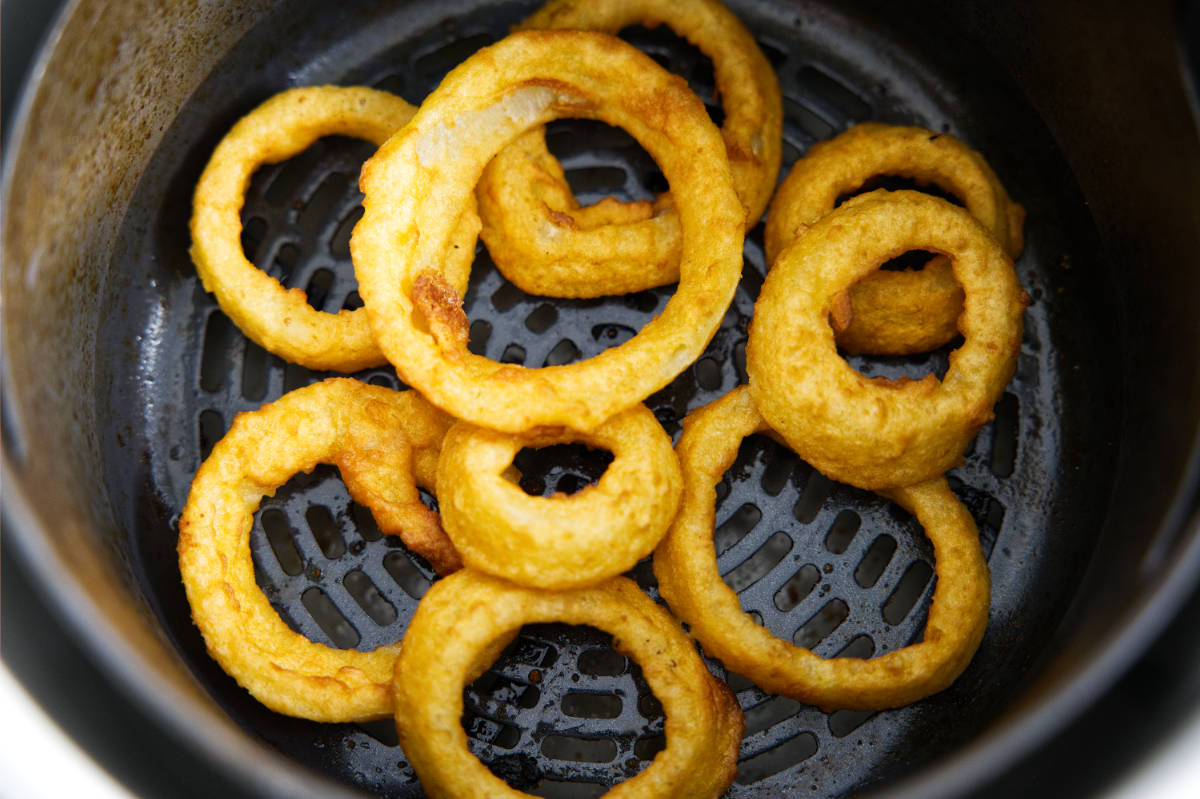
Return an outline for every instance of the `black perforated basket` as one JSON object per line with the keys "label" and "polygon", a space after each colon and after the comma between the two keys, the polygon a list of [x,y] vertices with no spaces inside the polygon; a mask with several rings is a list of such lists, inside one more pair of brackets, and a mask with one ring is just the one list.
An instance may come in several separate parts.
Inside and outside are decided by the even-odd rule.
{"label": "black perforated basket", "polygon": [[[813,3],[730,2],[777,70],[785,98],[784,174],[811,145],[866,120],[915,125],[956,135],[984,154],[1029,217],[1017,274],[1031,298],[1017,373],[949,483],[976,519],[993,577],[988,631],[973,663],[950,689],[906,708],[875,713],[819,710],[763,691],[710,658],[709,667],[733,687],[748,722],[730,797],[846,795],[908,776],[975,735],[1021,695],[1037,661],[1048,651],[1079,589],[1118,469],[1113,427],[1125,397],[1095,346],[1117,301],[1112,283],[1078,273],[1105,274],[1095,229],[1070,168],[1038,111],[984,51],[951,40],[938,49],[877,9],[834,10]],[[284,87],[325,83],[371,85],[418,103],[453,65],[500,37],[538,3],[468,1],[379,6],[364,3],[275,8],[247,29],[179,108],[135,184],[98,291],[108,305],[96,328],[98,452],[120,534],[111,543],[144,609],[204,691],[251,736],[339,784],[390,797],[423,795],[390,723],[322,725],[278,716],[259,706],[211,661],[191,621],[175,560],[176,526],[194,472],[235,416],[326,376],[286,363],[246,340],[202,289],[188,255],[191,190],[215,145],[238,118]],[[920,640],[937,574],[930,546],[911,516],[876,495],[832,482],[768,438],[751,437],[718,488],[716,541],[720,571],[747,611],[774,633],[825,656],[872,657]],[[486,674],[466,689],[463,722],[474,752],[512,786],[543,796],[593,796],[639,772],[664,745],[662,713],[635,664],[614,652],[609,637],[588,627],[528,626]],[[398,640],[435,575],[426,562],[377,529],[367,510],[353,503],[333,466],[289,481],[257,514],[251,542],[259,584],[288,624],[314,641],[365,650]],[[253,262],[327,311],[360,305],[347,241],[361,211],[356,175],[372,146],[332,136],[292,159],[256,172],[242,214],[244,248]],[[663,308],[674,287],[597,300],[571,301],[528,296],[503,279],[480,244],[465,303],[473,352],[527,366],[570,363],[625,341]],[[676,438],[685,415],[745,382],[745,335],[765,272],[761,223],[746,237],[744,273],[733,303],[703,357],[646,403]],[[598,123],[564,119],[549,126],[547,140],[581,200],[648,197],[668,187],[654,163],[627,134]],[[603,472],[605,457],[581,447],[557,447],[521,455],[522,486],[534,493],[575,490]],[[688,80],[720,123],[708,59],[667,30],[633,27],[621,35]],[[865,375],[943,374],[948,348],[919,358],[851,358]],[[404,389],[390,366],[357,374],[364,381]],[[630,574],[653,598],[658,597],[648,560]]]}

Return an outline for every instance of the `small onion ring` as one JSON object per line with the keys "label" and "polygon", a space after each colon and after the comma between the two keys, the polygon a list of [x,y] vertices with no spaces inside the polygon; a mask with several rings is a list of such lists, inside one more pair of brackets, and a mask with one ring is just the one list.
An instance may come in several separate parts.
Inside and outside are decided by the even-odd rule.
{"label": "small onion ring", "polygon": [[[631,46],[608,34],[574,31],[518,31],[480,51],[452,71],[422,105],[416,116],[363,167],[364,215],[353,231],[351,247],[360,287],[376,339],[405,382],[452,415],[488,428],[517,433],[539,426],[565,426],[587,431],[667,384],[698,357],[715,332],[733,296],[742,266],[743,211],[733,189],[724,144],[701,103],[684,83]],[[450,241],[452,220],[473,201],[473,188],[490,157],[526,129],[564,115],[597,118],[627,130],[657,159],[672,188],[683,232],[680,286],[660,314],[630,340],[579,363],[533,369],[498,363],[467,351],[467,318],[436,270]]]}
{"label": "small onion ring", "polygon": [[[1022,334],[1022,313],[1029,300],[1018,282],[1010,259],[976,219],[953,204],[920,192],[879,190],[853,198],[815,223],[801,238],[782,253],[769,272],[757,300],[746,347],[750,392],[768,422],[802,458],[832,479],[872,490],[915,484],[937,476],[961,462],[964,449],[980,427],[993,417],[993,407],[1014,372]],[[949,367],[942,382],[929,374],[921,381],[866,378],[839,357],[829,319],[848,288],[887,259],[916,248],[948,254],[955,277],[964,288],[966,298],[959,326],[966,341],[949,356]]]}
{"label": "small onion ring", "polygon": [[661,595],[708,654],[721,660],[727,668],[748,678],[764,690],[826,709],[877,710],[911,703],[948,687],[967,666],[981,641],[988,619],[990,580],[974,521],[942,477],[885,494],[915,515],[934,547],[937,581],[922,641],[872,659],[842,657],[825,659],[774,635],[742,611],[737,594],[724,583],[718,571],[713,539],[717,485],[736,459],[741,441],[750,434],[772,433],[743,386],[709,405],[692,412],[684,421],[684,431],[677,446],[685,476],[684,498],[679,515],[655,553],[653,564]]}
{"label": "small onion ring", "polygon": [[434,584],[422,599],[406,633],[404,646],[395,666],[395,714],[400,744],[429,796],[485,799],[528,796],[500,780],[470,752],[462,724],[463,690],[495,660],[498,642],[507,642],[526,624],[558,622],[570,625],[588,625],[612,634],[614,649],[637,660],[645,680],[664,709],[666,746],[642,772],[605,793],[605,797],[717,797],[732,783],[745,721],[729,687],[709,674],[694,645],[668,611],[651,601],[630,579],[618,577],[591,588],[557,592],[524,588],[467,568]]}
{"label": "small onion ring", "polygon": [[[555,589],[586,587],[625,572],[653,550],[674,518],[683,484],[671,439],[645,405],[637,405],[611,418],[592,432],[541,429],[535,434],[506,434],[460,422],[451,428],[444,441],[438,466],[439,505],[443,526],[467,566],[528,587]],[[610,451],[615,457],[597,483],[571,495],[531,496],[504,475],[520,450],[575,442]]]}
{"label": "small onion ring", "polygon": [[[544,296],[582,298],[629,293],[678,281],[681,230],[669,193],[652,202],[623,203],[612,198],[581,209],[558,162],[546,147],[544,129],[538,127],[496,155],[482,175],[477,193],[483,228],[481,234],[499,271],[522,290]],[[551,0],[516,29],[566,29],[599,31],[614,34],[631,25],[667,26],[713,60],[715,89],[726,114],[721,129],[733,175],[734,187],[746,211],[745,229],[751,229],[762,215],[775,188],[782,152],[782,97],[775,72],[740,19],[717,0]]]}
{"label": "small onion ring", "polygon": [[339,377],[296,390],[255,411],[239,414],[196,474],[179,525],[178,555],[193,619],[203,635],[210,655],[260,702],[279,713],[320,721],[369,720],[392,715],[389,687],[399,643],[366,652],[336,649],[314,642],[289,628],[256,583],[249,542],[258,503],[297,473],[311,471],[319,462],[336,464],[351,496],[370,510],[384,534],[399,534],[408,547],[430,561],[440,573],[449,573],[461,565],[435,514],[422,504],[416,485],[432,488],[439,445],[452,420],[413,392],[399,392]]}
{"label": "small onion ring", "polygon": [[[410,119],[417,109],[392,94],[368,88],[324,86],[292,89],[273,96],[233,126],[215,150],[196,187],[193,202],[191,255],[205,289],[213,294],[221,308],[246,335],[269,352],[310,369],[350,372],[387,363],[371,334],[365,312],[344,309],[335,314],[318,311],[309,305],[303,288],[285,289],[277,280],[254,266],[246,257],[241,245],[241,211],[252,174],[260,165],[280,162],[305,150],[322,136],[339,134],[381,144]],[[444,270],[451,284],[465,291],[480,223],[473,206],[463,211]]]}
{"label": "small onion ring", "polygon": [[[768,264],[821,217],[832,211],[839,197],[860,188],[873,177],[896,176],[935,186],[961,199],[969,212],[985,225],[1014,260],[1023,250],[1024,207],[1012,201],[998,177],[981,155],[950,134],[938,134],[922,128],[863,122],[830,140],[818,143],[796,163],[774,197],[765,230],[764,242]],[[880,270],[864,278],[849,291],[851,314],[848,328],[836,330],[838,346],[850,354],[902,355],[929,351],[948,343],[957,333],[957,321],[962,309],[962,294],[946,258],[934,257],[920,272]]]}

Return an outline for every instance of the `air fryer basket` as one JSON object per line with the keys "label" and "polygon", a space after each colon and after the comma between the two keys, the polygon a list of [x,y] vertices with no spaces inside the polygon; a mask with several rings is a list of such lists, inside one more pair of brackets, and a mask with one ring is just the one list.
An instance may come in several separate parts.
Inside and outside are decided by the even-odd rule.
{"label": "air fryer basket", "polygon": [[[234,416],[324,376],[285,363],[244,339],[200,287],[187,253],[191,190],[214,145],[237,118],[282,87],[323,83],[374,85],[419,103],[447,70],[525,16],[538,3],[469,1],[355,7],[296,4],[213,20],[151,18],[157,42],[183,24],[150,60],[195,87],[172,106],[145,84],[93,86],[92,94],[127,100],[148,144],[120,143],[117,169],[92,156],[116,203],[97,230],[66,238],[61,247],[86,253],[69,278],[55,272],[64,254],[28,248],[46,219],[11,210],[5,233],[6,458],[28,489],[18,508],[32,520],[53,508],[67,519],[64,543],[81,560],[75,609],[91,604],[117,632],[91,642],[115,670],[130,670],[131,647],[147,662],[146,702],[179,696],[200,710],[197,737],[201,749],[240,770],[253,760],[231,752],[253,738],[266,745],[254,755],[271,763],[258,787],[283,789],[303,763],[338,784],[394,796],[422,795],[389,724],[319,725],[276,716],[253,701],[209,659],[190,619],[175,560],[175,527],[193,473]],[[1130,496],[1144,478],[1133,465],[1156,458],[1179,484],[1200,404],[1174,410],[1185,430],[1172,453],[1157,439],[1139,442],[1146,402],[1124,378],[1168,366],[1139,360],[1132,345],[1161,337],[1143,296],[1129,295],[1130,269],[1145,277],[1148,265],[1108,260],[1076,179],[1082,147],[1066,153],[1034,104],[997,62],[962,33],[1005,37],[1006,19],[928,13],[900,18],[883,6],[837,11],[808,3],[731,2],[775,66],[785,94],[785,169],[813,143],[866,119],[918,125],[959,136],[983,153],[1030,215],[1018,275],[1033,298],[1017,374],[951,483],[978,523],[994,581],[989,630],[974,663],[951,689],[907,708],[879,713],[824,712],[764,693],[712,660],[713,671],[731,681],[748,719],[733,796],[835,795],[915,777],[1002,715],[1032,703],[1031,674],[1053,672],[1076,655],[1070,632],[1098,625],[1086,608],[1121,608],[1119,568],[1140,561],[1145,578],[1164,577],[1194,542],[1120,531],[1152,530],[1166,514],[1167,496]],[[912,519],[874,495],[831,483],[777,444],[752,437],[724,481],[717,513],[721,572],[764,625],[823,654],[880,654],[919,638],[935,579],[930,548]],[[546,625],[528,628],[487,674],[467,689],[464,722],[474,752],[516,787],[550,796],[588,796],[641,770],[662,745],[662,713],[633,665],[598,631]],[[312,640],[366,649],[398,639],[434,575],[426,563],[380,532],[329,467],[294,478],[258,512],[252,543],[260,583],[284,618]],[[258,170],[246,199],[243,244],[253,261],[328,311],[358,303],[347,241],[360,212],[355,176],[371,146],[335,136],[282,164]],[[671,288],[597,301],[557,301],[525,295],[499,276],[481,245],[466,302],[473,350],[529,366],[583,359],[624,340],[662,308]],[[685,414],[743,382],[745,330],[765,270],[761,225],[748,235],[743,279],[733,305],[704,357],[647,403],[673,435]],[[552,124],[548,139],[584,202],[609,193],[643,197],[663,188],[661,173],[627,135],[595,123],[563,121]],[[520,464],[530,491],[568,490],[596,476],[604,462],[581,448],[558,448],[546,458],[529,452]],[[623,35],[686,78],[720,119],[707,59],[666,31],[632,28]],[[893,376],[945,370],[945,351],[917,359],[856,359],[863,372]],[[38,347],[71,352],[37,387],[29,385]],[[40,331],[48,303],[79,340],[72,350],[55,325],[43,342],[13,331]],[[54,465],[72,481],[40,481],[47,436],[68,446]],[[9,168],[10,197],[52,204],[57,194],[35,200]],[[361,372],[360,379],[402,388],[391,368]],[[50,408],[72,408],[77,422],[64,434]],[[53,542],[34,538],[34,560],[49,558]],[[655,597],[648,562],[632,574]],[[45,505],[63,484],[76,487],[68,499]]]}

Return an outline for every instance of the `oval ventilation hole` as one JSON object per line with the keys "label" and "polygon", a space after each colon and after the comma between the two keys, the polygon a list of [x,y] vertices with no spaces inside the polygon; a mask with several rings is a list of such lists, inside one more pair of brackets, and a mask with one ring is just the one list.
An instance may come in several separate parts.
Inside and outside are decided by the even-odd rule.
{"label": "oval ventilation hole", "polygon": [[1010,393],[1005,393],[995,407],[995,417],[993,425],[992,450],[989,466],[993,474],[1000,478],[1010,477],[1014,472],[1019,432],[1019,402],[1017,397]]}
{"label": "oval ventilation hole", "polygon": [[774,603],[781,612],[790,612],[808,597],[821,579],[821,572],[815,565],[806,564],[781,587],[774,597]]}
{"label": "oval ventilation hole", "polygon": [[284,375],[284,394],[306,386],[313,382],[313,375],[311,371],[301,365],[289,362],[285,364]]}
{"label": "oval ventilation hole", "polygon": [[620,716],[622,709],[622,701],[618,696],[607,694],[570,693],[562,698],[561,705],[562,712],[566,715],[577,718],[600,719],[612,719]]}
{"label": "oval ventilation hole", "polygon": [[526,295],[512,283],[504,281],[490,297],[491,304],[496,311],[503,312],[507,311],[519,302]]}
{"label": "oval ventilation hole", "polygon": [[311,587],[302,592],[301,602],[313,620],[329,639],[333,646],[340,649],[351,649],[359,643],[359,635],[321,588]]}
{"label": "oval ventilation hole", "polygon": [[628,667],[626,658],[611,648],[594,648],[585,651],[579,655],[577,662],[578,669],[581,674],[600,677],[621,675],[625,673]]}
{"label": "oval ventilation hole", "polygon": [[204,392],[214,393],[220,391],[225,376],[230,369],[230,359],[231,349],[234,338],[234,325],[223,312],[215,311],[209,315],[205,325],[204,341],[202,349],[200,373],[200,387]]}
{"label": "oval ventilation hole", "polygon": [[742,563],[723,576],[725,582],[734,592],[740,592],[752,585],[772,570],[792,550],[792,540],[786,533],[779,531],[772,535],[760,549]]}
{"label": "oval ventilation hole", "polygon": [[384,559],[383,564],[385,569],[402,590],[414,599],[419,600],[429,588],[431,583],[412,562],[404,552],[390,552]]}
{"label": "oval ventilation hole", "polygon": [[225,435],[225,425],[221,414],[215,410],[207,409],[199,413],[198,424],[198,440],[201,460],[207,459],[211,453],[213,446]]}
{"label": "oval ventilation hole", "polygon": [[345,555],[346,546],[338,525],[327,507],[320,505],[311,505],[306,509],[305,518],[314,539],[327,559],[335,560]]}
{"label": "oval ventilation hole", "polygon": [[[764,276],[758,265],[749,258],[744,258],[742,280],[738,288],[745,293],[751,305],[757,301],[764,280]],[[752,235],[757,235],[761,238],[763,231],[758,229],[763,226],[760,222]]]}
{"label": "oval ventilation hole", "polygon": [[813,66],[805,66],[799,71],[798,80],[804,94],[817,96],[827,101],[843,113],[849,121],[862,121],[870,118],[872,114],[870,104],[856,93],[834,78]]}
{"label": "oval ventilation hole", "polygon": [[557,366],[564,365],[575,362],[582,354],[578,347],[568,339],[562,339],[550,352],[545,359],[544,366]]}
{"label": "oval ventilation hole", "polygon": [[589,166],[565,170],[565,177],[574,195],[579,198],[585,198],[591,195],[624,198],[628,193],[626,189],[628,174],[624,168],[616,166]]}
{"label": "oval ventilation hole", "polygon": [[263,194],[264,199],[272,206],[283,207],[289,205],[301,186],[315,168],[319,153],[315,148],[308,148],[281,163]]}
{"label": "oval ventilation hole", "polygon": [[745,711],[745,735],[749,736],[757,732],[768,729],[783,721],[796,715],[804,706],[799,702],[786,697],[776,696],[758,704]]}
{"label": "oval ventilation hole", "polygon": [[260,402],[265,396],[268,386],[268,352],[247,338],[245,344],[242,362],[242,369],[241,392],[244,399],[255,402]]}
{"label": "oval ventilation hole", "polygon": [[849,617],[849,607],[842,599],[834,599],[829,602],[794,633],[793,640],[797,646],[811,650],[838,628]]}
{"label": "oval ventilation hole", "polygon": [[645,761],[653,760],[654,757],[666,747],[666,740],[665,735],[659,734],[644,737],[637,740],[634,745],[634,755],[639,759]]}
{"label": "oval ventilation hole", "polygon": [[542,303],[535,308],[524,320],[525,327],[532,332],[536,334],[543,333],[553,325],[558,319],[558,314],[555,306],[548,303]]}
{"label": "oval ventilation hole", "polygon": [[831,493],[833,484],[829,478],[814,469],[812,470],[794,507],[794,518],[803,524],[809,524],[814,520]]}
{"label": "oval ventilation hole", "polygon": [[267,508],[260,513],[259,520],[277,562],[285,574],[292,576],[300,575],[304,568],[303,559],[293,540],[291,528],[285,513],[277,508]]}
{"label": "oval ventilation hole", "polygon": [[932,566],[923,561],[916,561],[910,565],[901,578],[895,590],[886,602],[882,611],[883,618],[889,625],[897,625],[905,619],[921,597],[933,574]]}
{"label": "oval ventilation hole", "polygon": [[664,714],[661,701],[651,693],[647,692],[639,697],[637,708],[640,714],[645,718],[652,721],[663,718]]}
{"label": "oval ventilation hole", "polygon": [[739,384],[744,384],[748,382],[748,374],[746,370],[746,356],[745,341],[739,341],[734,347],[734,364]]}
{"label": "oval ventilation hole", "polygon": [[798,126],[802,131],[818,141],[823,141],[832,137],[835,132],[835,127],[818,114],[790,96],[784,96],[785,117],[787,122]]}
{"label": "oval ventilation hole", "polygon": [[285,286],[290,286],[293,275],[299,262],[301,253],[299,248],[290,242],[286,242],[280,246],[271,263],[265,270],[268,274],[276,279]]}
{"label": "oval ventilation hole", "polygon": [[388,602],[366,574],[359,570],[352,570],[343,578],[343,585],[367,615],[379,626],[387,626],[394,622],[397,617],[396,609]]}
{"label": "oval ventilation hole", "polygon": [[330,254],[338,260],[346,260],[351,258],[349,244],[353,229],[364,213],[364,208],[360,205],[351,210],[339,223],[330,240],[329,246]]}
{"label": "oval ventilation hole", "polygon": [[723,381],[720,367],[714,358],[704,357],[696,361],[692,368],[696,380],[700,387],[706,390],[712,391],[720,388]]}
{"label": "oval ventilation hole", "polygon": [[349,507],[349,512],[357,533],[364,541],[375,541],[381,539],[383,534],[369,509],[358,503],[352,501]]}
{"label": "oval ventilation hole", "polygon": [[387,747],[395,747],[399,745],[397,728],[394,719],[388,718],[374,721],[357,722],[353,724],[365,734]]}
{"label": "oval ventilation hole", "polygon": [[337,203],[347,192],[351,183],[347,176],[339,172],[333,172],[325,177],[304,205],[297,217],[296,224],[299,229],[308,233],[316,233],[325,222]]}
{"label": "oval ventilation hole", "polygon": [[791,449],[779,445],[771,441],[766,450],[767,463],[761,479],[761,485],[764,491],[771,496],[777,496],[785,486],[793,474],[799,461],[798,457]]}
{"label": "oval ventilation hole", "polygon": [[657,295],[651,291],[643,291],[632,294],[625,295],[624,300],[626,306],[634,310],[644,313],[649,313],[657,308],[659,299]]}
{"label": "oval ventilation hole", "polygon": [[351,311],[356,310],[364,306],[361,296],[357,290],[352,290],[347,294],[342,306],[342,310],[346,310]]}
{"label": "oval ventilation hole", "polygon": [[875,585],[890,563],[897,546],[895,539],[886,534],[880,536],[873,542],[856,569],[855,574],[855,581],[863,588],[870,588]]}
{"label": "oval ventilation hole", "polygon": [[761,520],[762,514],[758,507],[753,504],[745,503],[724,522],[717,527],[714,533],[714,548],[718,557],[747,535]]}
{"label": "oval ventilation hole", "polygon": [[267,222],[262,217],[252,217],[245,221],[243,226],[240,240],[242,249],[246,259],[252,263],[257,263],[258,249],[266,238],[268,230]]}
{"label": "oval ventilation hole", "polygon": [[486,356],[486,347],[493,329],[491,324],[485,320],[475,320],[470,325],[468,343],[468,350],[473,354],[481,356]]}
{"label": "oval ventilation hole", "polygon": [[805,731],[760,754],[738,762],[738,772],[735,782],[740,785],[748,785],[762,780],[786,769],[796,766],[815,755],[818,750],[818,741],[815,734]]}
{"label": "oval ventilation hole", "polygon": [[321,268],[314,272],[305,290],[308,304],[317,311],[323,311],[328,300],[334,277],[333,272],[325,268]]}
{"label": "oval ventilation hole", "polygon": [[587,763],[609,763],[617,756],[617,744],[609,738],[590,739],[564,735],[548,735],[541,743],[541,753],[550,759]]}
{"label": "oval ventilation hole", "polygon": [[481,33],[453,40],[447,44],[422,55],[415,60],[414,65],[415,70],[422,75],[440,80],[449,71],[478,50],[493,43],[494,37],[489,34]]}
{"label": "oval ventilation hole", "polygon": [[613,323],[592,326],[592,335],[594,340],[603,344],[607,347],[618,346],[631,339],[636,335],[637,331],[630,327]]}
{"label": "oval ventilation hole", "polygon": [[500,362],[510,364],[523,365],[526,357],[526,353],[525,348],[515,343],[510,343],[505,349],[501,355]]}
{"label": "oval ventilation hole", "polygon": [[599,799],[607,793],[609,789],[607,785],[578,781],[558,780],[543,778],[531,790],[535,791],[533,795],[546,799]]}
{"label": "oval ventilation hole", "polygon": [[861,517],[854,511],[847,509],[841,511],[835,519],[829,530],[824,543],[827,550],[834,554],[843,554],[852,542],[861,524]]}

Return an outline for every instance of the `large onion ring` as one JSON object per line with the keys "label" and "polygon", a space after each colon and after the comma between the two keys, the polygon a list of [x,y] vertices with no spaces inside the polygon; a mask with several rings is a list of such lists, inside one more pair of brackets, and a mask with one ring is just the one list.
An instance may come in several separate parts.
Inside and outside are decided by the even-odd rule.
{"label": "large onion ring", "polygon": [[934,546],[937,581],[922,641],[872,659],[844,658],[825,659],[774,635],[742,611],[737,594],[724,583],[718,571],[713,542],[716,486],[735,460],[741,441],[750,434],[771,432],[744,387],[688,415],[677,447],[685,475],[684,499],[677,519],[654,555],[654,570],[662,597],[708,653],[768,691],[827,709],[875,710],[904,705],[944,689],[966,668],[980,642],[988,619],[990,579],[973,519],[941,478],[886,493],[889,497],[914,514]]}
{"label": "large onion ring", "polygon": [[[724,144],[704,108],[684,82],[629,45],[607,34],[573,31],[518,32],[478,52],[450,73],[410,122],[365,164],[361,180],[366,210],[350,239],[358,280],[376,339],[405,382],[455,417],[494,429],[517,433],[538,426],[567,426],[584,431],[642,400],[672,380],[704,350],[732,299],[742,266],[743,211],[733,189]],[[457,297],[436,270],[450,243],[454,219],[472,202],[474,185],[489,159],[525,129],[563,115],[597,118],[628,130],[658,162],[671,185],[683,232],[681,275],[677,291],[660,314],[630,340],[580,363],[535,369],[497,363],[467,351],[467,321]]]}
{"label": "large onion ring", "polygon": [[[237,123],[220,142],[196,186],[193,203],[191,255],[205,289],[214,294],[221,308],[248,337],[273,354],[311,369],[349,372],[386,363],[370,332],[365,311],[344,309],[335,314],[317,311],[308,304],[304,289],[288,289],[247,260],[241,246],[241,211],[251,176],[260,165],[279,162],[302,152],[322,136],[340,134],[381,144],[410,119],[416,109],[395,95],[369,88],[324,86],[292,89],[273,96]],[[443,268],[451,284],[465,291],[480,223],[474,208],[467,206],[462,214]]]}
{"label": "large onion ring", "polygon": [[280,713],[320,721],[367,720],[391,715],[390,681],[399,643],[368,652],[334,649],[297,634],[281,619],[256,583],[249,543],[254,514],[262,497],[270,494],[294,475],[324,462],[336,465],[352,497],[371,511],[383,533],[399,534],[407,546],[447,573],[459,567],[457,556],[433,513],[421,503],[416,484],[432,489],[439,443],[453,421],[413,392],[398,392],[341,377],[299,389],[255,411],[239,414],[197,473],[178,527],[180,567],[194,621],[203,635],[210,655],[261,703]]}
{"label": "large onion ring", "polygon": [[496,656],[497,642],[509,640],[525,624],[557,622],[573,625],[590,625],[612,634],[614,648],[639,662],[644,678],[664,709],[666,746],[641,773],[608,791],[606,797],[717,797],[735,776],[737,754],[744,727],[742,712],[728,687],[708,672],[694,645],[674,618],[640,591],[632,581],[618,577],[592,588],[563,591],[529,590],[467,568],[435,584],[423,598],[409,626],[395,669],[395,712],[400,744],[430,796],[460,799],[529,796],[506,785],[470,753],[462,724],[463,688],[479,676]]}
{"label": "large onion ring", "polygon": [[[444,441],[438,467],[439,505],[443,526],[467,566],[531,587],[555,589],[586,587],[627,571],[654,549],[674,517],[682,488],[682,477],[671,439],[645,405],[638,405],[611,418],[592,432],[544,429],[533,435],[500,433],[460,422],[451,429]],[[577,441],[612,452],[613,460],[597,483],[571,495],[531,496],[504,475],[522,447],[537,448]]]}
{"label": "large onion ring", "polygon": [[[830,478],[863,488],[878,489],[914,484],[937,476],[961,462],[962,453],[979,428],[993,417],[993,407],[1014,372],[1022,334],[1022,313],[1029,300],[1018,283],[1011,260],[979,222],[962,209],[934,196],[912,191],[879,191],[855,197],[815,223],[799,240],[783,252],[768,273],[754,310],[746,350],[749,391],[768,422],[801,457]],[[943,381],[930,374],[920,381],[865,378],[838,355],[829,319],[852,284],[892,257],[915,248],[946,254],[966,297],[959,325],[966,341],[951,354]]]}
{"label": "large onion ring", "polygon": [[[632,292],[672,283],[679,277],[680,228],[670,195],[662,195],[654,202],[622,203],[612,198],[581,209],[557,161],[546,148],[544,130],[538,127],[499,153],[484,171],[477,192],[483,228],[481,234],[500,272],[528,293],[559,297],[594,297]],[[519,25],[518,29],[568,29],[601,31],[614,34],[631,25],[668,26],[712,59],[716,89],[726,115],[721,128],[732,171],[735,189],[746,210],[746,230],[760,219],[774,190],[781,158],[782,98],[775,72],[739,18],[717,0],[553,0]]]}
{"label": "large onion ring", "polygon": [[[969,210],[996,238],[1014,260],[1023,248],[1024,207],[1012,201],[999,179],[981,155],[950,134],[938,134],[922,128],[866,123],[854,126],[833,139],[816,144],[794,166],[774,197],[765,230],[765,247],[768,264],[773,263],[782,250],[833,209],[839,197],[859,189],[871,178],[883,176],[904,177],[920,184],[933,185],[959,198]],[[849,291],[851,313],[848,327],[836,331],[838,345],[848,353],[898,355],[925,352],[947,344],[957,333],[957,321],[962,309],[962,292],[945,257],[934,257],[920,272],[881,270],[865,277]]]}

